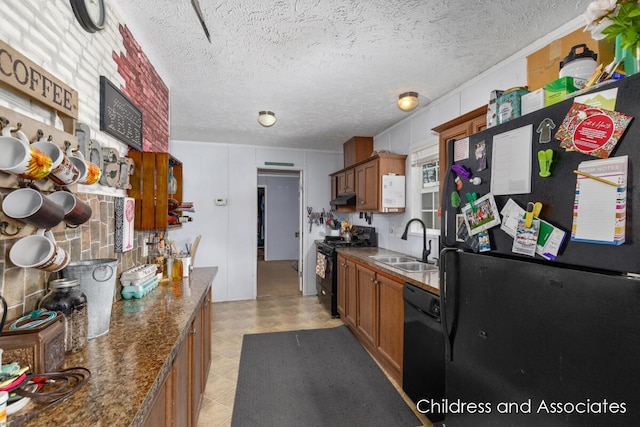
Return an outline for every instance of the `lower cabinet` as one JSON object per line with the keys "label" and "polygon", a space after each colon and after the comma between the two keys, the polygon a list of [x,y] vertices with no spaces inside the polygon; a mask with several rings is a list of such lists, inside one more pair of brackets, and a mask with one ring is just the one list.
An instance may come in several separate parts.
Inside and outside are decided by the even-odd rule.
{"label": "lower cabinet", "polygon": [[170,377],[167,377],[159,389],[147,415],[143,423],[143,427],[166,427],[171,426],[171,419],[166,417],[171,408],[166,406],[168,405],[171,398],[171,382]]}
{"label": "lower cabinet", "polygon": [[196,310],[196,314],[190,326],[187,337],[181,344],[172,365],[171,371],[160,388],[142,426],[149,427],[167,426],[181,427],[196,426],[211,362],[211,297],[209,291],[200,307]]}
{"label": "lower cabinet", "polygon": [[402,384],[403,335],[404,331],[404,320],[403,283],[339,254],[338,261],[340,268],[338,272],[338,298],[343,300],[343,309],[342,318],[362,343],[397,382]]}
{"label": "lower cabinet", "polygon": [[356,263],[342,255],[338,255],[338,268],[337,276],[338,280],[337,289],[337,310],[344,322],[353,327],[356,325],[356,303],[357,299],[356,286]]}

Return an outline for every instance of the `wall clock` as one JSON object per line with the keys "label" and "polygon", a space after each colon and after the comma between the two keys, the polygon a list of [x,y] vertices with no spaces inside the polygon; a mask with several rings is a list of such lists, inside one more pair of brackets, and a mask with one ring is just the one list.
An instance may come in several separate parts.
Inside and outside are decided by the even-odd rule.
{"label": "wall clock", "polygon": [[92,33],[103,29],[106,19],[106,13],[104,0],[70,0],[71,5],[76,18],[85,31]]}

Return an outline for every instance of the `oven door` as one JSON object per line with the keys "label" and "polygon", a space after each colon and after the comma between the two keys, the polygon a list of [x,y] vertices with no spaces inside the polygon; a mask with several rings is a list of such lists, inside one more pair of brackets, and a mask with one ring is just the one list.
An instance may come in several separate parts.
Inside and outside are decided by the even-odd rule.
{"label": "oven door", "polygon": [[337,271],[335,267],[337,257],[335,251],[331,254],[323,253],[326,252],[319,248],[317,253],[322,253],[324,256],[324,265],[323,269],[319,264],[316,273],[316,287],[318,296],[320,301],[332,315],[334,317],[338,316],[337,309]]}

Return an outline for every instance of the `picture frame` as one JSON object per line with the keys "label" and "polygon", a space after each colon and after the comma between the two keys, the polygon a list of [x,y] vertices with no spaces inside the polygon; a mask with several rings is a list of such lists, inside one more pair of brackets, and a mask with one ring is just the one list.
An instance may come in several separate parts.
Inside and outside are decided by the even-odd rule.
{"label": "picture frame", "polygon": [[500,224],[500,217],[493,194],[489,193],[475,201],[474,204],[475,209],[472,209],[471,205],[467,204],[462,207],[462,213],[470,236],[472,236]]}

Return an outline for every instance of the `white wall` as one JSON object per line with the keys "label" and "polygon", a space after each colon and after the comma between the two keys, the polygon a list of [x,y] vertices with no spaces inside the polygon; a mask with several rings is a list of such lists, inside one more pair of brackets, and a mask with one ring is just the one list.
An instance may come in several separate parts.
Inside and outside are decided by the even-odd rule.
{"label": "white wall", "polygon": [[[438,145],[438,135],[430,129],[488,103],[489,95],[492,89],[504,89],[527,84],[527,70],[526,56],[543,47],[550,42],[583,26],[583,20],[580,16],[519,52],[448,94],[419,109],[402,121],[374,137],[374,150],[389,150],[396,153],[409,154],[414,148]],[[407,173],[407,208],[404,214],[374,214],[372,224],[378,230],[379,246],[418,257],[422,255],[422,234],[410,234],[407,241],[401,240],[396,233],[390,234],[390,228],[403,228],[412,215],[411,170],[409,157],[406,165]],[[429,235],[428,238],[432,240],[432,253],[430,258],[437,257],[438,235]],[[365,221],[356,214],[351,214],[350,219],[355,224],[365,225]]]}
{"label": "white wall", "polygon": [[265,212],[266,219],[265,238],[265,261],[298,259],[298,245],[299,239],[295,237],[295,233],[300,231],[299,201],[298,196],[299,180],[298,176],[259,176],[259,183],[266,186],[265,193],[266,197]]}
{"label": "white wall", "polygon": [[[219,266],[213,293],[214,301],[252,299],[256,297],[256,253],[257,239],[256,226],[257,210],[256,195],[258,169],[264,169],[266,161],[294,163],[292,170],[300,170],[302,174],[305,207],[312,207],[314,211],[329,210],[330,190],[330,180],[328,175],[342,167],[342,153],[322,152],[232,145],[220,143],[207,143],[184,141],[171,141],[170,152],[183,162],[183,179],[185,184],[182,200],[194,202],[196,212],[192,215],[194,220],[177,230],[169,231],[169,237],[182,247],[199,235],[203,236],[194,262],[196,267]],[[304,252],[303,263],[303,295],[315,295],[315,247],[314,240],[323,238],[326,228],[314,226],[309,234],[308,223],[302,223],[301,228]],[[227,206],[215,206],[215,198],[227,198]]]}
{"label": "white wall", "polygon": [[[93,34],[84,31],[76,21],[69,0],[51,0],[45,1],[3,0],[0,16],[0,39],[51,74],[78,91],[79,100],[78,111],[78,122],[90,125],[90,137],[100,142],[103,147],[112,147],[122,155],[126,155],[127,151],[126,145],[99,130],[100,119],[99,115],[100,95],[99,79],[102,74],[118,86],[125,83],[117,70],[117,66],[111,54],[125,52],[118,26],[122,21],[110,3],[106,1],[108,19],[103,30]],[[42,108],[18,95],[0,88],[0,104],[15,111],[50,125],[55,125],[56,121],[51,109]],[[78,185],[78,191],[123,196],[125,191],[97,185],[89,186]]]}

